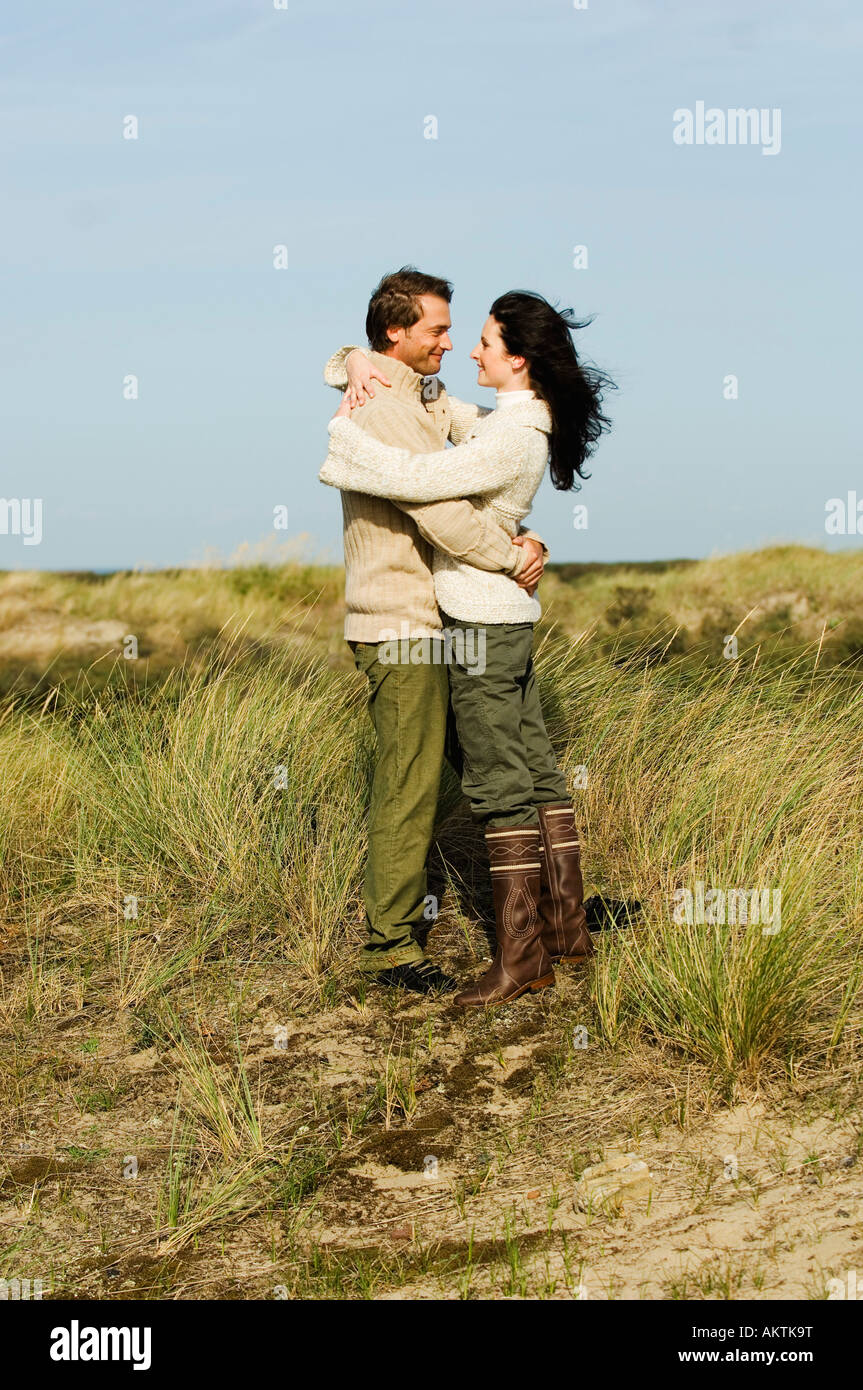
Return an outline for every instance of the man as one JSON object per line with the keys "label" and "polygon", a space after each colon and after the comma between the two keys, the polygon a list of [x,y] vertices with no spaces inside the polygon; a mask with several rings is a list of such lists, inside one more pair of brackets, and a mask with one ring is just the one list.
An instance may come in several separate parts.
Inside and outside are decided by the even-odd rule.
{"label": "man", "polygon": [[[532,591],[542,574],[546,550],[538,536],[523,530],[514,541],[493,519],[464,500],[407,505],[352,492],[342,492],[347,611],[344,634],[369,685],[369,708],[378,740],[370,804],[368,859],[364,885],[367,938],[358,964],[381,983],[424,993],[451,992],[457,983],[426,958],[417,934],[422,931],[427,887],[426,863],[432,840],[447,729],[449,696],[447,667],[443,660],[393,660],[393,647],[402,652],[413,644],[393,638],[429,638],[428,647],[441,646],[442,625],[435,597],[431,560],[435,548],[483,569],[508,573],[523,587]],[[454,421],[444,387],[434,380],[450,344],[452,286],[445,280],[405,267],[383,278],[369,301],[366,326],[371,362],[391,384],[376,391],[351,418],[383,443],[422,452],[439,451],[449,437],[455,444],[474,421]],[[328,361],[324,377],[329,385],[345,387],[347,347]]]}

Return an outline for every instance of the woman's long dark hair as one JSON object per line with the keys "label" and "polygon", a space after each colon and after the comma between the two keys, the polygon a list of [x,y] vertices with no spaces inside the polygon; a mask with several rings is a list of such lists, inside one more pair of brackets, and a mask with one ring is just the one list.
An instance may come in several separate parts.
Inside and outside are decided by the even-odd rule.
{"label": "woman's long dark hair", "polygon": [[571,309],[559,311],[537,292],[513,291],[496,298],[489,312],[498,324],[506,351],[513,356],[523,356],[526,360],[531,385],[548,406],[552,417],[550,444],[550,472],[554,487],[564,491],[576,488],[575,475],[584,478],[592,476],[582,471],[583,464],[593,451],[603,431],[610,428],[611,422],[601,409],[604,390],[617,388],[612,380],[598,369],[586,367],[579,362],[571,335],[572,331],[584,329],[592,320],[577,321]]}

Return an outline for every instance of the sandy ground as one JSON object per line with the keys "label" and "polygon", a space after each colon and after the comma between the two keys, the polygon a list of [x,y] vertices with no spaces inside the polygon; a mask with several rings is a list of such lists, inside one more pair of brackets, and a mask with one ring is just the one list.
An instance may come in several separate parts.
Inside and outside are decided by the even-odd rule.
{"label": "sandy ground", "polygon": [[[13,1071],[22,1104],[3,1109],[0,1243],[19,1250],[16,1273],[41,1278],[56,1296],[269,1298],[283,1296],[402,1298],[518,1297],[819,1299],[859,1268],[862,1293],[863,1169],[857,1090],[849,1079],[753,1092],[729,1108],[699,1077],[644,1049],[619,1056],[567,1042],[589,1016],[589,977],[562,966],[555,989],[484,1016],[377,991],[329,1009],[288,1009],[288,987],[273,971],[251,991],[244,1058],[265,1128],[288,1119],[306,1142],[328,1144],[325,1170],[289,1209],[271,1202],[215,1226],[170,1259],[153,1221],[170,1159],[178,1076],[177,1050],[154,1044],[136,1017],[84,1001],[77,1014],[43,1020],[16,1055]],[[575,1208],[575,1180],[587,1165],[617,1153],[633,1153],[650,1165],[652,1193],[614,1210]],[[215,1068],[231,1071],[230,1031],[214,1006],[212,1020],[204,1013],[200,1033]],[[409,1099],[386,1101],[386,1077],[410,1074]],[[379,1102],[352,1134],[348,1120],[378,1086]],[[130,1156],[136,1157],[137,1177],[123,1176]],[[449,962],[469,972],[470,956]]]}

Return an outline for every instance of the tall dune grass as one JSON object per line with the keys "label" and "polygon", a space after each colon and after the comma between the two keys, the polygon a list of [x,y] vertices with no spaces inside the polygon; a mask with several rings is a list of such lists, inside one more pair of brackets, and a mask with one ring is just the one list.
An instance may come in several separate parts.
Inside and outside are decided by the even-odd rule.
{"label": "tall dune grass", "polygon": [[[603,938],[592,984],[599,1029],[609,1044],[646,1037],[732,1077],[770,1060],[792,1067],[801,1056],[825,1057],[859,1034],[861,892],[863,693],[849,677],[818,671],[811,650],[769,668],[756,661],[725,662],[715,644],[681,661],[615,665],[599,640],[556,633],[540,647],[538,665],[550,730],[568,772],[585,765],[588,785],[574,793],[583,834],[586,887],[641,901],[644,915],[626,932]],[[36,924],[40,941],[61,918],[90,923],[115,965],[119,995],[131,1002],[165,988],[229,930],[252,952],[259,937],[274,942],[301,989],[345,970],[359,938],[360,898],[372,740],[361,677],[330,665],[315,645],[240,660],[229,657],[117,697],[80,691],[60,707],[6,707],[0,725],[0,909],[8,920]],[[674,890],[700,881],[710,888],[782,890],[782,929],[766,936],[759,925],[674,922]],[[170,924],[168,946],[153,951],[154,919]],[[453,808],[451,795],[441,806],[442,822]]]}
{"label": "tall dune grass", "polygon": [[[566,765],[587,765],[588,787],[577,793],[588,844],[586,869],[644,905],[644,915],[633,930],[605,939],[596,972],[596,1008],[604,1035],[613,1042],[633,1032],[645,1034],[730,1076],[756,1068],[767,1058],[829,1057],[848,1028],[859,1035],[860,1013],[863,832],[863,793],[856,769],[863,754],[863,691],[843,677],[818,675],[808,654],[786,663],[780,673],[724,662],[707,648],[698,679],[675,680],[669,667],[595,679],[588,697],[578,702],[570,730],[561,729]],[[675,891],[700,884],[723,893],[757,890],[782,893],[778,922],[675,920]],[[576,693],[579,685],[577,654],[564,669],[558,660],[553,681]]]}
{"label": "tall dune grass", "polygon": [[50,712],[9,714],[0,730],[0,763],[8,793],[0,810],[4,911],[9,915],[25,893],[53,915],[82,909],[111,920],[132,901],[138,914],[148,914],[149,903],[174,902],[195,917],[214,914],[232,923],[279,933],[286,958],[307,976],[324,970],[342,941],[364,854],[364,812],[371,748],[360,685],[346,673],[324,669],[310,673],[305,660],[271,656],[252,671],[228,660],[219,669],[179,674],[176,680],[135,698],[80,703],[56,717]]}

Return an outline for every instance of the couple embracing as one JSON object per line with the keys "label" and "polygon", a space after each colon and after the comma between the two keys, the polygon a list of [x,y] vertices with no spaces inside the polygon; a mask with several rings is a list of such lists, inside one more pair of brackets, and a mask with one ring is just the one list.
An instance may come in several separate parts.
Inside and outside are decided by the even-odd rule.
{"label": "couple embracing", "polygon": [[435,379],[450,348],[450,282],[406,267],[383,278],[369,302],[365,327],[370,349],[344,347],[326,364],[325,381],[345,392],[329,428],[329,452],[319,479],[342,492],[347,612],[344,634],[369,685],[369,708],[377,736],[364,889],[367,935],[359,966],[383,983],[430,994],[457,991],[457,983],[424,955],[421,937],[440,776],[452,719],[457,731],[462,788],[486,837],[493,894],[497,949],[491,969],[454,997],[457,1005],[489,1007],[553,984],[556,962],[581,962],[594,952],[584,910],[577,827],[566,781],[546,733],[532,658],[533,630],[541,612],[536,590],[548,553],[540,538],[522,526],[548,466],[555,489],[570,490],[608,421],[600,409],[607,377],[580,364],[570,333],[585,326],[532,292],[514,291],[495,299],[471,356],[478,366],[477,384],[496,391],[491,410],[455,399]]}

